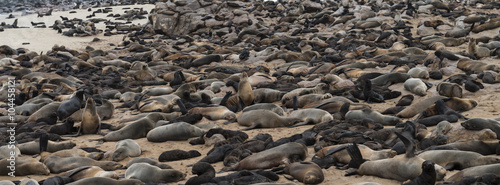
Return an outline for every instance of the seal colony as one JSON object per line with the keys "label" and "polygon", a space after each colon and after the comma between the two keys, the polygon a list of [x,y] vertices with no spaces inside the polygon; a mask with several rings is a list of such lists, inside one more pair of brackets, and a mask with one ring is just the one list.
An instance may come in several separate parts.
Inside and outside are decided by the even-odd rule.
{"label": "seal colony", "polygon": [[[356,1],[205,1],[184,0],[156,2],[152,12],[134,8],[123,15],[113,15],[114,1],[79,3],[76,8],[84,6],[92,14],[106,13],[128,21],[148,16],[148,24],[137,26],[118,24],[90,17],[70,20],[64,17],[53,26],[67,36],[125,34],[122,41],[106,48],[89,46],[82,50],[69,46],[57,45],[42,53],[0,45],[0,100],[8,102],[8,77],[16,80],[16,138],[19,153],[15,177],[8,177],[9,148],[1,146],[0,175],[13,182],[29,176],[40,183],[77,184],[136,184],[173,182],[183,184],[254,184],[263,183],[352,184],[357,183],[402,184],[426,184],[464,182],[472,178],[478,181],[499,180],[500,122],[495,101],[500,97],[498,93],[500,66],[497,61],[500,44],[495,36],[499,30],[498,18],[500,5],[493,1],[444,2],[439,0],[419,1],[360,0]],[[91,23],[105,21],[108,27],[101,33]],[[8,104],[0,105],[1,120],[7,120]],[[0,127],[1,138],[9,138],[6,125]],[[4,28],[22,29],[13,23]],[[49,17],[53,12],[46,11],[38,14]],[[0,145],[7,146],[9,139],[2,139]]]}

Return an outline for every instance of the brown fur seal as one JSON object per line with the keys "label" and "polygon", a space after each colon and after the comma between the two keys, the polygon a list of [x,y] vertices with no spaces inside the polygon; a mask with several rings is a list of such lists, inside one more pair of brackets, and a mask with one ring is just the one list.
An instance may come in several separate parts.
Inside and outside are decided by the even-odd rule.
{"label": "brown fur seal", "polygon": [[80,125],[80,129],[78,130],[77,134],[72,136],[77,136],[87,134],[94,134],[98,133],[101,134],[100,130],[101,124],[101,120],[97,112],[96,106],[94,101],[92,97],[89,97],[86,102],[85,108],[84,109],[82,113],[82,117]]}
{"label": "brown fur seal", "polygon": [[390,74],[385,74],[377,77],[371,80],[372,84],[376,86],[392,85],[392,84],[405,82],[411,76],[405,73],[388,73]]}
{"label": "brown fur seal", "polygon": [[103,153],[97,152],[92,152],[90,153],[85,151],[81,149],[74,148],[72,149],[61,150],[53,153],[45,152],[43,152],[39,155],[41,156],[40,161],[45,161],[48,157],[52,156],[67,157],[87,157],[95,160],[99,160],[103,157]]}
{"label": "brown fur seal", "polygon": [[219,120],[223,119],[224,120],[228,120],[232,121],[236,120],[236,114],[227,108],[223,106],[216,106],[214,107],[195,107],[189,110],[188,113],[191,114],[200,114],[207,118],[211,120]]}
{"label": "brown fur seal", "polygon": [[144,183],[140,181],[133,179],[128,179],[116,180],[111,178],[105,177],[89,177],[67,184],[68,185],[80,185],[97,184],[116,185],[140,185]]}
{"label": "brown fur seal", "polygon": [[52,173],[59,173],[70,170],[75,169],[82,166],[98,166],[105,170],[110,171],[111,171],[122,168],[122,165],[113,161],[97,161],[89,158],[83,157],[71,157],[63,158],[56,156],[49,156],[44,162],[45,165],[49,168]]}
{"label": "brown fur seal", "polygon": [[[414,179],[422,173],[422,164],[425,160],[414,155],[415,146],[412,142],[405,137],[398,133],[397,132],[398,137],[403,141],[406,147],[406,154],[397,156],[393,158],[383,159],[379,160],[362,162],[362,156],[355,144],[353,146],[349,146],[348,150],[349,154],[354,161],[350,162],[356,166],[359,165],[358,169],[353,174],[378,176],[379,177],[401,181],[405,181],[410,179]],[[437,179],[440,180],[444,177],[445,170],[440,166],[437,166],[436,169]]]}
{"label": "brown fur seal", "polygon": [[237,120],[239,125],[244,126],[249,126],[246,128],[241,130],[249,130],[255,128],[269,128],[284,127],[291,126],[299,122],[301,122],[301,118],[289,118],[280,116],[272,111],[259,109],[261,110],[254,110],[246,112],[244,112],[239,116]]}
{"label": "brown fur seal", "polygon": [[[31,157],[15,157],[14,161],[12,158],[7,158],[0,160],[0,175],[3,176],[7,176],[7,175],[11,176],[15,175],[17,176],[32,175],[49,175],[50,173],[49,169],[44,164],[40,162],[36,159]],[[15,166],[12,168],[8,167],[10,166]],[[12,171],[14,171],[14,174],[11,174]]]}
{"label": "brown fur seal", "polygon": [[462,94],[463,90],[462,89],[459,85],[455,83],[442,82],[437,85],[436,89],[440,95],[448,97],[457,97],[462,98]]}
{"label": "brown fur seal", "polygon": [[285,112],[281,107],[275,104],[271,103],[258,103],[244,108],[242,111],[245,112],[253,110],[263,109],[272,111],[281,116],[284,116]]}
{"label": "brown fur seal", "polygon": [[239,83],[238,88],[238,95],[245,104],[247,106],[253,104],[254,100],[254,94],[252,90],[252,86],[250,84],[248,80],[248,76],[246,72],[242,72],[241,74]]}
{"label": "brown fur seal", "polygon": [[266,88],[259,88],[253,91],[255,97],[254,98],[254,102],[257,103],[272,103],[281,100],[285,93],[286,92],[280,92],[282,91]]}
{"label": "brown fur seal", "polygon": [[[37,141],[33,141],[25,143],[20,144],[16,146],[20,150],[22,154],[30,155],[39,154],[40,152],[40,147],[39,140],[35,140]],[[70,149],[76,146],[76,144],[72,142],[68,141],[62,142],[58,142],[48,141],[47,150],[47,152],[56,152],[61,150]]]}
{"label": "brown fur seal", "polygon": [[295,179],[296,179],[300,182],[307,184],[318,184],[324,181],[324,175],[322,170],[317,164],[310,162],[295,162],[285,167],[284,171],[285,173],[290,175]]}
{"label": "brown fur seal", "polygon": [[304,160],[307,156],[307,149],[305,145],[301,143],[290,142],[279,146],[262,151],[258,153],[255,153],[245,158],[233,166],[227,169],[230,170],[245,170],[262,169],[266,169],[278,166],[285,161],[291,163]]}
{"label": "brown fur seal", "polygon": [[467,50],[468,54],[474,56],[479,59],[479,58],[488,57],[490,56],[490,51],[488,48],[484,47],[477,46],[476,39],[472,38],[470,38]]}
{"label": "brown fur seal", "polygon": [[328,85],[323,83],[321,83],[312,88],[301,88],[295,89],[285,94],[282,98],[282,102],[287,102],[285,101],[290,100],[295,96],[299,96],[309,94],[324,94],[325,90],[329,89],[328,88]]}
{"label": "brown fur seal", "polygon": [[[109,119],[113,116],[115,107],[110,101],[103,99],[101,100],[104,103],[100,106],[97,106],[96,109],[98,116],[99,114],[100,120],[105,120]],[[72,114],[71,117],[72,117],[74,121],[81,121],[82,117],[82,114],[85,109],[82,109]]]}
{"label": "brown fur seal", "polygon": [[407,107],[396,115],[397,117],[404,118],[409,118],[414,116],[424,111],[429,107],[433,105],[437,100],[447,98],[443,96],[434,96],[432,97],[431,97],[413,104]]}
{"label": "brown fur seal", "polygon": [[94,177],[106,177],[116,179],[118,179],[118,175],[113,171],[106,171],[101,168],[97,166],[87,166],[83,167],[72,170],[59,174],[59,176],[69,176],[71,173],[71,178],[73,181],[77,181],[85,178]]}
{"label": "brown fur seal", "polygon": [[456,169],[460,170],[471,167],[491,164],[500,163],[500,158],[489,156],[484,156],[478,153],[469,151],[444,150],[443,150],[433,150],[429,151],[425,151],[417,156],[425,160],[430,160],[434,162],[439,165],[444,166],[448,170]]}
{"label": "brown fur seal", "polygon": [[141,154],[141,150],[140,147],[134,140],[130,139],[125,139],[120,141],[119,141],[116,143],[114,152],[112,157],[113,159],[113,161],[120,161],[126,158],[127,157],[136,157],[140,155]]}
{"label": "brown fur seal", "polygon": [[155,183],[163,181],[164,182],[176,182],[184,179],[186,175],[181,172],[177,170],[171,169],[162,169],[156,166],[151,165],[147,163],[135,163],[128,168],[125,173],[125,178],[128,179],[137,179],[143,182],[148,183]]}
{"label": "brown fur seal", "polygon": [[333,116],[328,112],[324,110],[315,108],[310,108],[308,109],[304,109],[296,110],[292,112],[288,115],[288,118],[294,118],[301,119],[302,123],[294,125],[294,126],[298,126],[308,124],[315,124],[319,123],[326,122],[333,120]]}
{"label": "brown fur seal", "polygon": [[146,137],[147,133],[152,129],[154,128],[157,121],[166,119],[165,118],[163,114],[164,113],[151,113],[146,116],[123,127],[116,131],[111,132],[105,135],[102,139],[102,140],[107,141],[117,141],[125,139],[136,139]]}
{"label": "brown fur seal", "polygon": [[158,167],[162,169],[172,169],[172,167],[170,165],[162,163],[159,162],[150,158],[134,158],[128,162],[126,166],[129,167],[134,164],[137,163],[147,163]]}
{"label": "brown fur seal", "polygon": [[[310,94],[299,96],[298,95],[297,102],[297,108],[301,108],[308,104],[314,103],[321,100],[328,99],[334,97],[329,93],[325,93],[327,94]],[[288,108],[294,107],[293,106],[293,101],[287,101],[283,104]]]}
{"label": "brown fur seal", "polygon": [[180,97],[176,95],[172,94],[168,94],[170,95],[165,95],[154,97],[152,97],[144,101],[144,103],[140,104],[139,102],[138,106],[140,111],[143,112],[151,112],[156,111],[163,112],[167,113],[171,111],[172,108],[175,104],[176,100],[180,99]]}
{"label": "brown fur seal", "polygon": [[[443,100],[448,107],[456,111],[457,111],[461,112],[470,110],[474,108],[478,105],[477,101],[470,99],[465,99],[454,97],[450,97],[452,98],[447,98],[443,99]],[[436,115],[437,115],[436,111],[437,112],[435,104],[430,106],[425,110],[425,115],[429,116]]]}
{"label": "brown fur seal", "polygon": [[499,174],[500,176],[500,164],[492,164],[488,165],[485,165],[468,168],[461,171],[452,176],[445,181],[457,181],[467,176],[479,176],[483,175],[487,173],[492,173],[498,176]]}
{"label": "brown fur seal", "polygon": [[417,78],[409,78],[409,79],[405,81],[404,86],[405,89],[415,94],[420,96],[424,96],[426,95],[427,87],[426,85],[421,79]]}
{"label": "brown fur seal", "polygon": [[159,142],[184,140],[195,137],[199,137],[203,135],[204,131],[197,127],[193,125],[183,122],[177,122],[179,123],[174,123],[162,126],[157,127],[148,132],[147,137],[148,141],[153,142]]}
{"label": "brown fur seal", "polygon": [[345,118],[347,120],[357,120],[370,119],[374,121],[375,123],[379,123],[385,125],[395,125],[400,122],[400,119],[396,117],[392,116],[383,115],[380,113],[376,111],[366,108],[365,109],[359,110],[352,110],[346,113]]}
{"label": "brown fur seal", "polygon": [[472,59],[462,58],[464,59],[460,59],[457,64],[457,68],[458,68],[466,72],[471,72],[471,73],[490,70],[497,72],[500,72],[500,66],[496,64],[487,64],[482,62],[471,60]]}
{"label": "brown fur seal", "polygon": [[469,130],[478,130],[489,129],[496,133],[497,134],[497,138],[500,138],[500,122],[494,119],[473,118],[472,118],[461,123],[461,125],[465,128]]}

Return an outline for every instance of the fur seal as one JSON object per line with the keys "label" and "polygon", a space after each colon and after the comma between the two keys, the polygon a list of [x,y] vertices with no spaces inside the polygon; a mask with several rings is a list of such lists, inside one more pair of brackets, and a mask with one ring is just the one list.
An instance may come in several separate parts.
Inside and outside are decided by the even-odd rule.
{"label": "fur seal", "polygon": [[468,168],[463,170],[459,172],[447,179],[447,181],[457,181],[467,176],[479,176],[483,175],[487,173],[492,173],[498,176],[500,175],[500,164],[492,164],[488,165],[485,165]]}
{"label": "fur seal", "polygon": [[238,124],[242,126],[246,126],[248,127],[240,130],[248,130],[256,128],[269,128],[284,127],[291,126],[297,123],[302,121],[302,119],[300,118],[291,118],[279,116],[279,115],[273,112],[268,110],[264,110],[260,109],[261,110],[255,110],[244,112],[240,115],[237,119]]}
{"label": "fur seal", "polygon": [[202,136],[204,133],[204,131],[197,127],[187,123],[183,122],[177,122],[179,123],[174,123],[162,126],[157,127],[148,132],[146,138],[147,136],[148,141],[153,142],[160,142],[171,141],[186,140],[190,138]]}
{"label": "fur seal", "polygon": [[141,154],[141,150],[139,145],[134,140],[130,139],[126,139],[119,141],[116,143],[114,152],[112,157],[113,161],[120,161],[126,158],[127,157],[136,157],[140,155]]}
{"label": "fur seal", "polygon": [[[330,146],[323,148],[316,153],[316,157],[324,158],[331,155],[332,156],[339,162],[344,164],[348,164],[351,159],[346,149],[348,145],[346,144],[342,144],[344,145],[338,145]],[[358,146],[363,156],[363,158],[370,160],[377,160],[390,158],[395,157],[397,153],[394,151],[389,149],[377,151],[372,149],[365,145],[361,144],[358,145]]]}
{"label": "fur seal", "polygon": [[491,164],[500,163],[500,158],[489,156],[484,156],[478,153],[469,151],[444,150],[443,150],[432,150],[426,151],[417,156],[425,160],[430,160],[441,166],[444,166],[447,170],[451,170],[455,169],[460,170],[471,167]]}
{"label": "fur seal", "polygon": [[178,150],[169,150],[171,151],[166,151],[161,154],[158,159],[160,162],[164,162],[180,160],[192,158],[197,157],[202,155],[197,151],[195,150],[186,151]]}
{"label": "fur seal", "polygon": [[434,185],[436,181],[436,177],[435,164],[433,161],[427,160],[422,163],[422,172],[418,177],[408,182],[401,185]]}
{"label": "fur seal", "polygon": [[429,74],[428,70],[424,69],[426,68],[418,67],[413,67],[415,68],[411,68],[408,72],[409,75],[413,78],[418,78],[427,79],[429,78]]}
{"label": "fur seal", "polygon": [[271,103],[260,103],[256,104],[246,107],[241,111],[246,112],[248,111],[261,109],[268,110],[272,111],[281,116],[284,116],[285,112],[281,107],[275,104]]}
{"label": "fur seal", "polygon": [[328,85],[324,83],[320,83],[315,86],[316,87],[310,88],[301,88],[295,89],[285,94],[282,98],[282,102],[287,102],[285,101],[290,100],[295,96],[297,96],[309,94],[324,94],[325,90],[329,89],[328,88]]}
{"label": "fur seal", "polygon": [[252,90],[252,85],[251,87],[250,83],[248,79],[248,76],[246,72],[242,72],[240,76],[240,79],[238,87],[238,95],[245,104],[245,106],[249,106],[249,105],[253,104],[254,100],[254,94]]}
{"label": "fur seal", "polygon": [[352,110],[346,113],[345,118],[347,120],[357,120],[370,119],[374,121],[375,123],[379,123],[385,125],[391,125],[393,126],[400,122],[400,119],[394,116],[390,116],[384,115],[376,111],[366,108],[365,109],[359,110]]}
{"label": "fur seal", "polygon": [[390,74],[385,74],[377,77],[373,79],[371,79],[372,84],[376,86],[392,85],[392,84],[405,82],[411,76],[405,73],[388,73]]}
{"label": "fur seal", "polygon": [[285,93],[285,92],[280,91],[278,90],[266,88],[260,88],[253,90],[254,96],[254,102],[257,103],[272,103],[281,100]]}
{"label": "fur seal", "polygon": [[[410,179],[414,179],[422,173],[422,164],[425,160],[414,155],[415,146],[412,141],[411,141],[404,136],[398,133],[396,133],[399,138],[403,141],[406,147],[406,154],[397,156],[393,158],[370,161],[363,162],[362,155],[357,148],[356,144],[349,146],[348,150],[349,154],[353,160],[349,164],[358,169],[353,173],[349,173],[350,175],[354,174],[365,175],[369,175],[401,181],[405,181]],[[437,166],[436,169],[437,179],[440,180],[444,177],[445,170],[440,166]]]}
{"label": "fur seal", "polygon": [[116,185],[140,185],[144,183],[140,181],[135,179],[128,179],[116,180],[111,178],[105,177],[88,177],[90,178],[86,178],[67,184],[68,185],[80,185],[97,184]]}
{"label": "fur seal", "polygon": [[101,134],[101,120],[99,115],[98,115],[95,103],[92,97],[89,97],[86,102],[85,108],[84,109],[82,113],[82,118],[80,124],[80,128],[75,136],[77,136],[85,134],[97,134],[95,133]]}
{"label": "fur seal", "polygon": [[99,152],[87,152],[81,149],[74,148],[72,149],[61,150],[53,153],[45,152],[43,152],[39,155],[41,156],[40,161],[45,161],[48,157],[52,156],[67,157],[87,157],[95,160],[99,160],[103,157],[103,153]]}
{"label": "fur seal", "polygon": [[189,110],[187,114],[200,114],[207,118],[211,120],[227,120],[232,121],[236,120],[236,114],[224,106],[216,106],[212,107],[195,107]]}
{"label": "fur seal", "polygon": [[[14,175],[18,176],[33,175],[49,175],[50,173],[49,168],[48,170],[47,166],[40,162],[36,159],[31,157],[15,157],[15,169]],[[0,166],[3,168],[0,168],[0,174],[1,176],[5,176],[10,175],[8,174],[12,172],[9,167],[13,160],[10,158],[5,158],[1,160],[0,161]]]}
{"label": "fur seal", "polygon": [[396,105],[397,106],[406,106],[411,105],[412,101],[414,100],[414,96],[410,94],[408,95],[402,96],[398,101]]}
{"label": "fur seal", "polygon": [[283,161],[287,161],[291,163],[304,160],[307,156],[307,149],[305,145],[301,143],[291,142],[279,146],[262,151],[258,153],[255,153],[245,158],[236,164],[226,169],[229,170],[242,170],[265,169],[275,167],[280,165]]}
{"label": "fur seal", "polygon": [[13,152],[16,154],[13,156],[18,157],[21,153],[21,152],[18,147],[9,147],[9,145],[5,145],[0,147],[0,158],[8,158],[10,157],[12,152]]}
{"label": "fur seal", "polygon": [[462,92],[463,92],[462,88],[458,84],[445,82],[442,82],[437,85],[436,89],[440,95],[448,97],[457,97],[462,98]]}
{"label": "fur seal", "polygon": [[[113,116],[115,107],[110,101],[103,99],[101,99],[102,105],[100,106],[96,106],[96,111],[100,118],[100,120],[105,120],[109,119]],[[81,121],[82,117],[82,114],[85,109],[80,109],[82,110],[77,111],[70,116],[75,120],[73,121]]]}
{"label": "fur seal", "polygon": [[[299,96],[297,98],[297,108],[301,108],[308,104],[314,103],[321,100],[328,99],[333,97],[331,94],[327,93],[325,94],[310,94]],[[293,106],[293,101],[287,101],[283,104],[288,108],[294,107]]]}
{"label": "fur seal", "polygon": [[409,91],[415,94],[420,96],[424,96],[426,95],[427,87],[426,85],[421,79],[417,78],[410,78],[404,82],[404,88]]}
{"label": "fur seal", "polygon": [[461,125],[465,128],[469,130],[478,130],[489,129],[496,133],[497,134],[497,138],[500,138],[500,122],[494,119],[473,118],[472,118],[461,123]]}
{"label": "fur seal", "polygon": [[134,163],[126,170],[125,174],[125,178],[128,179],[137,179],[143,182],[148,183],[156,183],[161,181],[166,182],[176,182],[181,180],[185,178],[186,175],[181,172],[177,170],[171,169],[162,169],[156,166],[151,165],[147,163]]}
{"label": "fur seal", "polygon": [[[22,154],[31,155],[39,154],[40,152],[40,144],[38,139],[37,141],[33,141],[25,143],[19,144],[16,147],[20,150]],[[56,152],[61,150],[70,149],[76,146],[76,144],[72,142],[68,141],[62,142],[58,142],[48,141],[47,150],[45,151],[50,152]]]}
{"label": "fur seal", "polygon": [[105,135],[102,139],[102,140],[107,141],[117,141],[125,139],[136,139],[146,137],[147,133],[152,129],[155,127],[157,121],[166,119],[165,118],[163,114],[164,113],[149,113],[148,115],[123,127],[116,131],[111,132]]}
{"label": "fur seal", "polygon": [[60,105],[57,110],[57,114],[60,121],[64,120],[65,119],[72,114],[80,109],[84,101],[84,91],[79,89],[71,99],[60,104]]}
{"label": "fur seal", "polygon": [[106,171],[101,168],[97,166],[85,166],[76,169],[61,173],[59,176],[69,176],[72,181],[77,181],[85,178],[94,177],[106,177],[116,179],[118,179],[118,175],[113,171]]}
{"label": "fur seal", "polygon": [[[146,100],[142,104],[138,104],[138,107],[141,112],[162,112],[166,113],[170,112],[175,103],[180,97],[176,95],[172,94],[168,94],[170,95],[165,95],[154,97],[152,97]],[[140,100],[142,98],[139,98],[139,102]]]}
{"label": "fur seal", "polygon": [[127,168],[136,163],[146,163],[150,164],[154,166],[156,166],[162,169],[172,169],[172,167],[171,166],[167,164],[161,163],[153,159],[149,158],[134,158],[128,162],[126,166],[127,166]]}
{"label": "fur seal", "polygon": [[122,168],[122,165],[113,161],[98,161],[85,157],[71,157],[63,158],[56,156],[49,156],[44,162],[45,165],[50,169],[51,173],[59,173],[78,168],[78,167],[85,166],[98,166],[105,170],[110,171],[111,171]]}
{"label": "fur seal", "polygon": [[404,118],[409,118],[414,116],[424,111],[429,107],[433,105],[437,100],[447,98],[443,96],[434,96],[432,97],[431,97],[413,104],[407,107],[396,115],[397,117]]}
{"label": "fur seal", "polygon": [[311,162],[307,162],[301,161],[303,162],[296,162],[292,163],[285,167],[284,171],[285,173],[290,175],[295,179],[296,179],[300,182],[307,184],[318,184],[324,181],[324,175],[322,169],[316,164]]}
{"label": "fur seal", "polygon": [[315,124],[319,123],[326,122],[333,120],[333,116],[328,112],[324,110],[315,108],[310,108],[308,109],[304,109],[296,110],[289,114],[287,118],[294,118],[301,119],[303,123],[296,124],[292,126],[297,126],[309,124]]}

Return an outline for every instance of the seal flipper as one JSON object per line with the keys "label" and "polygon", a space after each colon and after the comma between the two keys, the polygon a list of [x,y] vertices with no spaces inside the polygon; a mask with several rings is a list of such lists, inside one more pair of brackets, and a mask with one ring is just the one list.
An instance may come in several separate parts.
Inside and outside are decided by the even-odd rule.
{"label": "seal flipper", "polygon": [[403,135],[397,132],[395,132],[395,133],[401,141],[405,144],[406,148],[406,152],[405,156],[408,158],[411,158],[415,156],[415,144],[413,142]]}
{"label": "seal flipper", "polygon": [[462,170],[463,168],[460,164],[459,162],[451,162],[447,164],[445,164],[447,165],[443,167],[448,171],[458,170]]}
{"label": "seal flipper", "polygon": [[350,110],[350,103],[348,102],[346,103],[344,103],[341,107],[339,112],[342,119],[346,119],[345,118],[346,113]]}
{"label": "seal flipper", "polygon": [[324,155],[327,156],[331,155],[339,151],[341,151],[347,148],[347,145],[340,145],[342,146],[335,147],[327,151],[328,152]]}
{"label": "seal flipper", "polygon": [[242,98],[238,96],[238,102],[239,100],[238,106],[239,104],[238,109],[238,111],[242,111],[246,106],[242,99],[240,99]]}
{"label": "seal flipper", "polygon": [[91,168],[91,166],[85,166],[81,167],[75,170],[66,176],[70,178],[74,175],[84,170]]}
{"label": "seal flipper", "polygon": [[182,114],[183,115],[185,115],[187,112],[187,110],[181,99],[177,99],[176,102],[179,107]]}
{"label": "seal flipper", "polygon": [[367,161],[367,160],[362,158],[362,156],[361,152],[358,147],[356,143],[351,144],[353,145],[348,145],[347,147],[347,151],[349,155],[351,158],[351,160],[348,165],[350,168],[354,168],[358,169],[361,165],[363,163]]}

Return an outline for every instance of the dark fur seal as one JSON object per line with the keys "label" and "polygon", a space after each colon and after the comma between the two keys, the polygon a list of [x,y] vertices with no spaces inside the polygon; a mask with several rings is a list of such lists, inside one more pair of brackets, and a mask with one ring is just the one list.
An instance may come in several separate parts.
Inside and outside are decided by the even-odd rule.
{"label": "dark fur seal", "polygon": [[496,120],[492,119],[474,118],[472,118],[461,123],[461,125],[465,128],[469,130],[477,130],[490,129],[497,134],[497,138],[500,138],[500,122]]}
{"label": "dark fur seal", "polygon": [[414,179],[409,182],[402,184],[405,185],[434,185],[436,181],[436,177],[435,164],[433,161],[427,160],[422,163],[422,172],[418,177]]}
{"label": "dark fur seal", "polygon": [[158,159],[161,162],[166,162],[180,160],[192,158],[197,157],[202,155],[197,151],[195,150],[186,151],[180,150],[169,150],[171,151],[166,151],[161,154]]}
{"label": "dark fur seal", "polygon": [[437,85],[436,89],[440,95],[448,97],[457,97],[462,98],[462,89],[458,84],[445,82],[442,82]]}
{"label": "dark fur seal", "polygon": [[73,97],[69,100],[64,102],[58,107],[57,112],[58,117],[60,121],[64,120],[65,119],[72,114],[80,109],[84,101],[84,91],[82,90],[78,90]]}

